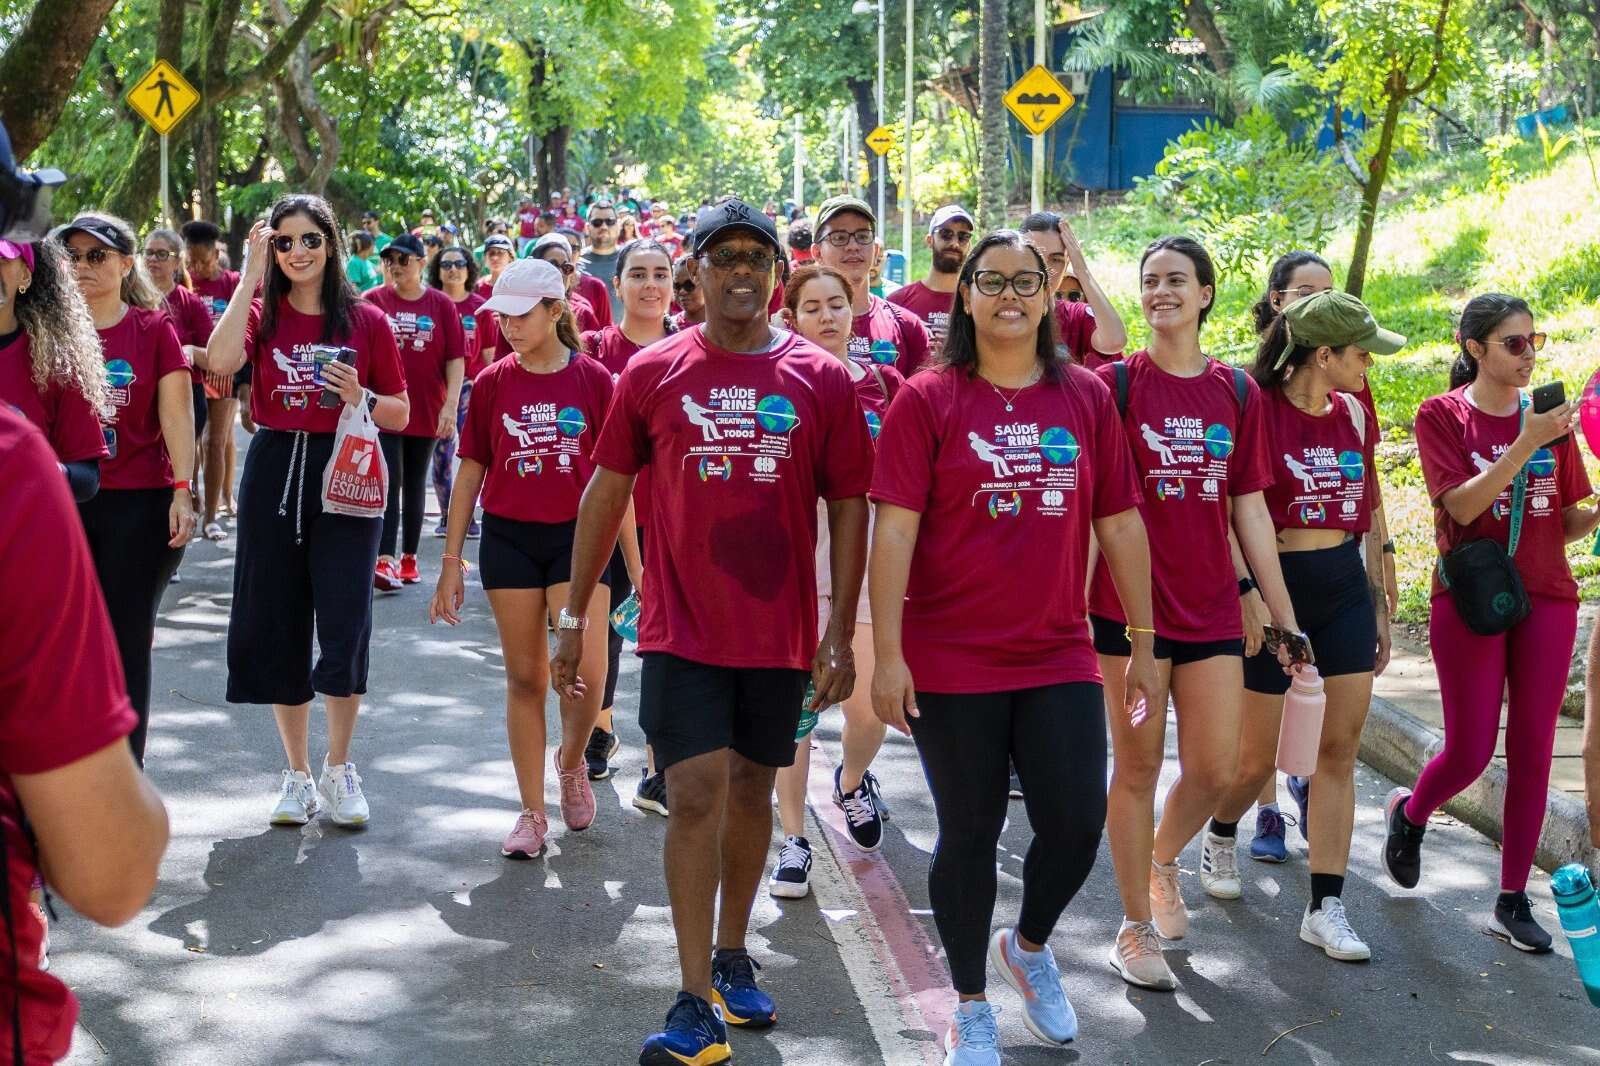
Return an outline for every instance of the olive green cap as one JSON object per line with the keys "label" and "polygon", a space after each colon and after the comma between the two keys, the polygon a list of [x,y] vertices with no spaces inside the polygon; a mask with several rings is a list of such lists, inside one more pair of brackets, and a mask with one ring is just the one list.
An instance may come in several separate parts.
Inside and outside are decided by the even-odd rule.
{"label": "olive green cap", "polygon": [[1293,345],[1315,348],[1324,346],[1338,348],[1355,345],[1376,355],[1390,355],[1402,350],[1407,338],[1379,326],[1371,312],[1359,298],[1341,291],[1331,289],[1297,300],[1282,311]]}
{"label": "olive green cap", "polygon": [[842,195],[829,198],[821,204],[816,217],[815,229],[819,233],[832,216],[845,211],[859,213],[868,219],[876,230],[877,220],[871,207],[861,198],[852,196]]}

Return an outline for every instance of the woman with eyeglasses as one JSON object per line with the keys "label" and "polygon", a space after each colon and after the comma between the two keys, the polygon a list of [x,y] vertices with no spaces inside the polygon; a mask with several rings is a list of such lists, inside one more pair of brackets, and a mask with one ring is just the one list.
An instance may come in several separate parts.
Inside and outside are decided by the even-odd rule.
{"label": "woman with eyeglasses", "polygon": [[428,285],[448,297],[458,313],[464,336],[464,368],[455,418],[455,433],[439,437],[433,451],[432,482],[441,515],[434,537],[445,537],[451,496],[458,435],[465,420],[474,378],[487,364],[482,351],[478,312],[487,298],[476,286],[478,267],[472,256],[463,248],[449,248],[436,258],[428,269]]}
{"label": "woman with eyeglasses", "polygon": [[[1101,380],[1058,355],[1044,259],[1019,232],[1002,229],[977,242],[961,271],[944,347],[930,368],[911,376],[888,412],[879,438],[871,496],[877,509],[869,577],[876,664],[870,687],[877,716],[914,740],[933,799],[939,831],[927,880],[930,902],[960,1003],[945,1041],[947,1065],[999,1066],[998,1029],[986,995],[985,960],[1023,997],[1024,1024],[1038,1039],[1061,1045],[1077,1036],[1078,1023],[1047,941],[1094,864],[1105,814],[1106,715],[1084,599],[1092,536],[1097,536],[1122,592],[1134,655],[1121,663],[1111,715],[1122,720],[1159,705],[1150,591],[1151,574],[1135,476],[1112,397]],[[996,893],[996,846],[1007,816],[1009,767],[1013,762],[1022,779],[1033,840],[1023,862],[1023,904],[1016,926],[990,933]]]}
{"label": "woman with eyeglasses", "polygon": [[[403,429],[379,435],[390,477],[388,500],[373,581],[374,589],[394,592],[421,579],[417,556],[424,519],[425,497],[437,441],[454,438],[468,352],[463,324],[455,300],[438,288],[424,284],[424,261],[420,243],[412,235],[401,235],[381,253],[386,284],[364,296],[387,315],[402,360],[409,399],[409,421]],[[425,266],[430,275],[443,273],[440,262],[448,257],[471,262],[465,248],[447,248]]]}
{"label": "woman with eyeglasses", "polygon": [[849,281],[854,295],[852,306],[853,320],[849,351],[851,358],[892,365],[908,378],[929,359],[928,333],[917,315],[872,294],[868,289],[875,250],[877,221],[870,207],[857,197],[839,196],[823,202],[816,219],[815,260],[840,272]]}
{"label": "woman with eyeglasses", "polygon": [[123,664],[129,695],[138,719],[129,744],[142,767],[150,704],[151,649],[161,597],[193,532],[195,519],[191,490],[195,450],[193,399],[189,366],[177,334],[137,256],[133,230],[120,219],[101,214],[83,214],[53,235],[64,248],[95,325],[106,367],[110,413],[102,422],[108,457],[100,464],[100,490],[79,507]]}
{"label": "woman with eyeglasses", "polygon": [[205,348],[213,327],[209,304],[190,289],[181,256],[181,238],[171,229],[158,228],[147,234],[142,254],[147,276],[162,296],[164,308],[177,333],[186,358],[190,362],[194,417],[197,441],[203,436],[207,420],[208,408],[204,387]]}
{"label": "woman with eyeglasses", "polygon": [[[323,512],[321,474],[330,460],[342,405],[365,404],[379,428],[397,431],[407,426],[410,412],[403,367],[386,315],[355,292],[342,269],[339,234],[330,205],[320,197],[293,193],[280,199],[249,231],[243,278],[208,344],[208,358],[221,373],[232,373],[249,362],[253,418],[259,427],[248,450],[241,483],[238,541],[228,639],[228,702],[271,705],[288,763],[270,819],[274,825],[304,825],[326,803],[335,825],[366,826],[371,812],[349,751],[367,679],[372,615],[372,575],[378,552],[382,521]],[[320,691],[328,714],[328,750],[319,780],[314,780],[308,749],[311,701]],[[352,364],[333,357],[342,347],[354,352]],[[324,407],[324,394],[343,402]],[[262,285],[259,305],[249,295]],[[319,654],[313,662],[313,634]]]}
{"label": "woman with eyeglasses", "polygon": [[1566,558],[1566,545],[1591,533],[1600,512],[1578,506],[1593,494],[1573,435],[1579,407],[1571,402],[1537,413],[1524,393],[1547,335],[1537,331],[1530,306],[1521,298],[1492,292],[1470,299],[1458,322],[1460,353],[1451,370],[1450,391],[1423,401],[1416,418],[1417,449],[1434,511],[1438,552],[1444,556],[1472,541],[1490,540],[1505,547],[1532,609],[1508,628],[1488,636],[1468,626],[1451,592],[1435,574],[1428,629],[1444,717],[1444,748],[1421,770],[1414,790],[1400,787],[1391,792],[1386,805],[1387,836],[1381,862],[1391,879],[1402,888],[1415,888],[1421,875],[1421,845],[1428,816],[1482,775],[1497,747],[1503,694],[1508,692],[1505,733],[1507,774],[1499,895],[1485,930],[1525,952],[1548,953],[1552,938],[1534,919],[1525,889],[1544,819],[1556,723],[1563,702],[1577,623],[1577,587]]}
{"label": "woman with eyeglasses", "polygon": [[577,290],[580,278],[574,262],[572,245],[563,234],[552,233],[539,238],[532,246],[526,257],[540,259],[552,263],[562,274],[566,288],[568,304],[580,333],[586,333],[602,329],[607,324],[600,320],[595,306]]}
{"label": "woman with eyeglasses", "polygon": [[[1116,712],[1124,704],[1119,680],[1131,651],[1121,588],[1105,565],[1096,570],[1090,594],[1090,619],[1103,674],[1115,759],[1108,797],[1107,832],[1125,913],[1109,961],[1128,984],[1169,991],[1178,984],[1162,954],[1158,936],[1177,941],[1187,934],[1188,918],[1178,883],[1178,856],[1205,824],[1235,774],[1244,697],[1244,633],[1239,599],[1258,585],[1276,623],[1292,634],[1300,631],[1279,567],[1273,523],[1262,493],[1273,484],[1260,389],[1248,375],[1206,355],[1199,335],[1213,303],[1217,275],[1206,249],[1188,238],[1166,237],[1148,245],[1140,261],[1141,303],[1152,335],[1149,349],[1101,366],[1096,373],[1111,387],[1143,489],[1140,507],[1148,534],[1155,596],[1154,645],[1162,682],[1150,698],[1150,713],[1137,723]],[[1158,830],[1154,818],[1155,793],[1163,764],[1169,691],[1177,710],[1180,774],[1164,801]],[[1243,554],[1235,558],[1234,536]]]}
{"label": "woman with eyeglasses", "polygon": [[[1091,273],[1081,246],[1066,218],[1053,212],[1037,212],[1024,219],[1020,228],[1029,241],[1039,248],[1049,267],[1053,306],[1059,338],[1068,356],[1091,370],[1119,359],[1127,341],[1127,332],[1121,317]],[[1064,288],[1069,278],[1075,283],[1078,299],[1069,298]]]}
{"label": "woman with eyeglasses", "polygon": [[[1355,766],[1374,679],[1387,666],[1390,644],[1387,612],[1382,610],[1382,552],[1371,517],[1376,499],[1375,442],[1378,428],[1358,399],[1374,354],[1394,354],[1406,339],[1381,328],[1358,298],[1331,289],[1291,302],[1268,328],[1251,371],[1261,390],[1274,483],[1264,494],[1277,536],[1279,559],[1290,597],[1314,647],[1327,698],[1316,765],[1313,817],[1303,822],[1310,845],[1310,899],[1300,922],[1299,938],[1339,961],[1366,961],[1372,953],[1352,928],[1342,901],[1355,806]],[[1246,698],[1236,776],[1218,802],[1203,845],[1200,881],[1213,898],[1232,900],[1243,894],[1235,853],[1238,821],[1274,777],[1284,697],[1291,682],[1274,655],[1265,649],[1245,659]]]}
{"label": "woman with eyeglasses", "polygon": [[680,330],[703,323],[706,318],[706,304],[698,273],[698,261],[691,256],[684,256],[677,259],[673,268],[673,298],[679,310],[670,317],[674,330]]}

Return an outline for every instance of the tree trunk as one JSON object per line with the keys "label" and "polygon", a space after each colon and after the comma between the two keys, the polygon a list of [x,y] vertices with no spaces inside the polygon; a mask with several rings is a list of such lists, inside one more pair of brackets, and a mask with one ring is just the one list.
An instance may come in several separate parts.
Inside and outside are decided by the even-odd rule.
{"label": "tree trunk", "polygon": [[545,140],[549,156],[549,170],[551,190],[565,192],[568,184],[567,152],[571,127],[561,124],[550,131]]}
{"label": "tree trunk", "polygon": [[[136,228],[149,219],[152,211],[160,201],[160,137],[141,120],[134,150],[127,163],[107,191],[106,200],[107,210],[134,223]],[[157,41],[157,56],[182,69],[183,0],[161,0]]]}
{"label": "tree trunk", "polygon": [[1402,76],[1398,73],[1390,78],[1390,91],[1386,103],[1377,151],[1369,165],[1369,171],[1364,190],[1350,266],[1347,277],[1346,292],[1358,297],[1362,293],[1380,197],[1387,175],[1405,94],[1396,84]]}
{"label": "tree trunk", "polygon": [[86,59],[115,0],[38,0],[22,29],[0,55],[0,85],[8,87],[0,97],[0,120],[6,124],[16,159],[23,162],[46,139],[60,117]]}
{"label": "tree trunk", "polygon": [[981,131],[980,143],[978,220],[980,231],[988,231],[1004,226],[1007,210],[1006,196],[1007,112],[1003,103],[1005,85],[1002,80],[1006,65],[1007,37],[1007,6],[1005,0],[981,0],[979,59],[979,116]]}
{"label": "tree trunk", "polygon": [[220,165],[218,119],[213,109],[205,108],[196,126],[194,138],[194,163],[196,192],[199,217],[216,222],[219,216],[218,190]]}
{"label": "tree trunk", "polygon": [[1232,48],[1219,27],[1207,0],[1188,0],[1185,10],[1185,23],[1205,47],[1208,58],[1214,70],[1224,79],[1228,78],[1234,66]]}

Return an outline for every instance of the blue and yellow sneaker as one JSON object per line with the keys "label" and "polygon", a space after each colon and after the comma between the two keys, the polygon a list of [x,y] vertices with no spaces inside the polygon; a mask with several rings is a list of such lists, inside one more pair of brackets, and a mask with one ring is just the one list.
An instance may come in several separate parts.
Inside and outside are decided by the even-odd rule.
{"label": "blue and yellow sneaker", "polygon": [[760,967],[745,949],[718,949],[713,953],[712,988],[713,1001],[719,1008],[726,1025],[756,1029],[772,1026],[776,1020],[776,1009],[770,997],[757,986],[754,971]]}
{"label": "blue and yellow sneaker", "polygon": [[668,1013],[664,1030],[645,1039],[639,1058],[639,1066],[716,1066],[731,1062],[732,1056],[725,1024],[716,1008],[689,992],[680,991],[672,1009]]}

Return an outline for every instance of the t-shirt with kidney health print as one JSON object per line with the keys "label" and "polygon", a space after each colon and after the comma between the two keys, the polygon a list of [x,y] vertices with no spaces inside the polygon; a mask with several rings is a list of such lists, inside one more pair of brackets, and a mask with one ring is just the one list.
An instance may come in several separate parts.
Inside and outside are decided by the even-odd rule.
{"label": "t-shirt with kidney health print", "polygon": [[869,296],[868,310],[853,317],[848,353],[852,359],[892,365],[908,378],[929,359],[930,349],[927,331],[916,314],[876,296]]}
{"label": "t-shirt with kidney health print", "polygon": [[[1275,475],[1274,483],[1263,493],[1276,529],[1297,528],[1340,529],[1354,535],[1368,531],[1374,502],[1376,425],[1354,395],[1333,393],[1331,409],[1320,416],[1307,413],[1290,401],[1278,386],[1262,390],[1269,460]],[[1352,404],[1362,409],[1363,424],[1359,429],[1352,414]]]}
{"label": "t-shirt with kidney health print", "polygon": [[[1513,490],[1509,484],[1479,517],[1466,527],[1456,522],[1440,502],[1444,495],[1488,468],[1503,455],[1522,430],[1519,414],[1491,415],[1474,406],[1464,387],[1426,400],[1419,409],[1415,425],[1418,452],[1430,500],[1434,506],[1436,545],[1442,555],[1469,541],[1486,538],[1508,546]],[[1567,562],[1563,510],[1589,498],[1593,491],[1572,433],[1558,445],[1538,448],[1525,466],[1527,481],[1521,530],[1514,562],[1529,596],[1577,600],[1577,586]],[[1435,572],[1432,596],[1445,592]]]}
{"label": "t-shirt with kidney health print", "polygon": [[388,285],[365,294],[365,299],[385,312],[403,363],[410,406],[408,423],[399,433],[406,436],[435,437],[448,390],[446,372],[448,362],[466,359],[465,333],[455,303],[441,290],[424,287],[420,299],[404,300]]}
{"label": "t-shirt with kidney health print", "polygon": [[622,373],[595,455],[596,464],[630,476],[649,466],[654,490],[645,540],[648,593],[643,599],[638,648],[716,666],[807,669],[817,648],[815,563],[816,501],[864,496],[871,481],[873,446],[849,374],[836,358],[795,334],[779,333],[766,351],[734,353],[711,344],[698,327],[670,336],[632,356]]}
{"label": "t-shirt with kidney health print", "polygon": [[1084,591],[1091,521],[1136,508],[1140,497],[1128,449],[1107,387],[1088,371],[1069,364],[1058,375],[1003,397],[987,380],[955,368],[928,369],[910,378],[891,406],[880,439],[871,499],[921,513],[903,615],[903,651],[917,690],[934,692],[998,692],[1076,681],[1101,680],[1088,631]]}
{"label": "t-shirt with kidney health print", "polygon": [[896,289],[885,298],[888,303],[901,307],[917,316],[922,323],[927,334],[931,351],[937,351],[942,347],[947,331],[955,293],[932,290],[924,281],[916,281]]}
{"label": "t-shirt with kidney health print", "polygon": [[[1208,642],[1241,638],[1244,631],[1229,541],[1229,499],[1265,490],[1274,482],[1268,457],[1262,399],[1257,384],[1246,376],[1242,405],[1233,366],[1209,359],[1199,376],[1180,377],[1162,370],[1144,350],[1126,360],[1127,400],[1122,422],[1142,488],[1141,511],[1150,545],[1155,627],[1162,638],[1190,642]],[[1127,620],[1104,559],[1098,564],[1090,594],[1090,612],[1115,621]],[[1117,362],[1095,371],[1115,394]]]}
{"label": "t-shirt with kidney health print", "polygon": [[165,311],[129,306],[118,324],[97,330],[106,367],[110,413],[103,421],[103,431],[108,457],[100,462],[100,490],[146,489],[171,487],[175,481],[160,422],[159,383],[168,373],[188,373],[190,368],[171,320]]}
{"label": "t-shirt with kidney health print", "polygon": [[336,431],[342,405],[322,407],[319,402],[323,391],[322,368],[332,357],[332,350],[344,345],[356,351],[355,367],[362,385],[381,397],[406,393],[406,380],[393,335],[383,310],[362,299],[350,305],[351,328],[344,340],[322,341],[323,317],[296,312],[285,296],[279,299],[275,332],[271,337],[260,337],[260,302],[253,302],[246,326],[244,348],[251,367],[251,404],[253,421],[268,429],[332,434]]}
{"label": "t-shirt with kidney health print", "polygon": [[496,362],[476,377],[458,454],[481,463],[486,471],[482,497],[484,511],[519,522],[562,523],[576,519],[580,498],[594,471],[593,450],[613,393],[612,377],[597,361],[574,351],[563,368],[548,375],[526,371],[514,353]]}

